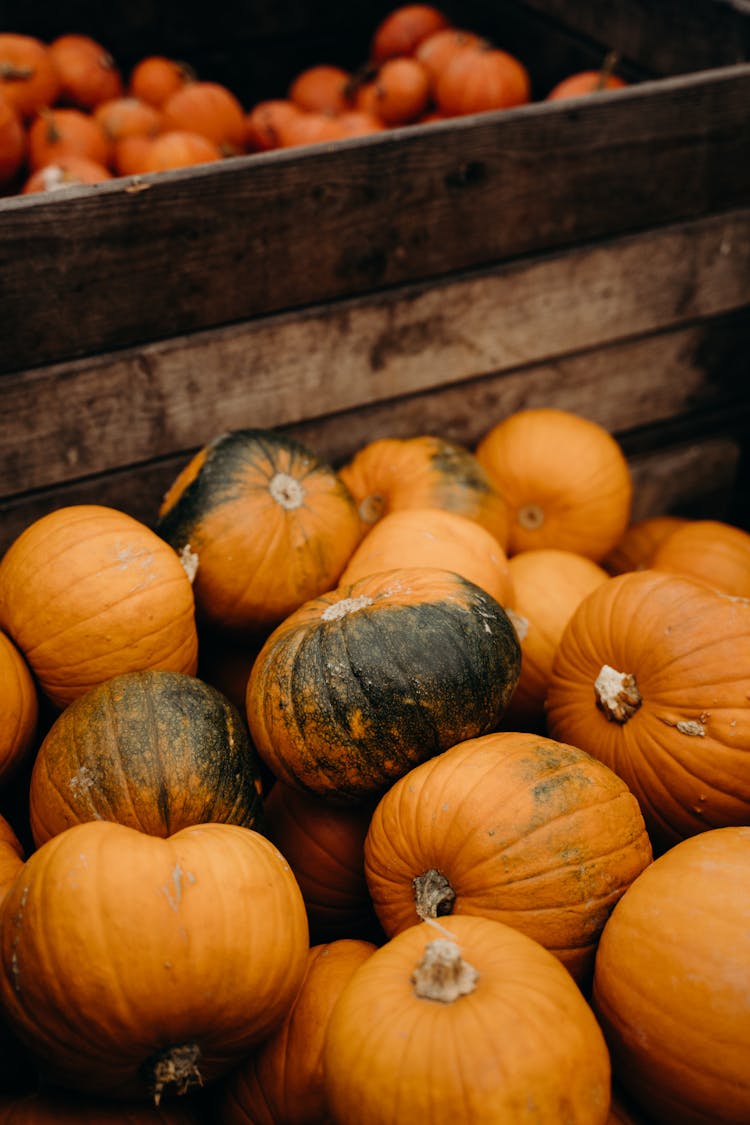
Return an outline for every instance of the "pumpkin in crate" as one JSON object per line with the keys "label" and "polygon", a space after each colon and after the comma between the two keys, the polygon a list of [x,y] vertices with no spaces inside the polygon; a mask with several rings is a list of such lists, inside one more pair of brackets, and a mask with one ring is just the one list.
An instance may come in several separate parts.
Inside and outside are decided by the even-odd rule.
{"label": "pumpkin in crate", "polygon": [[485,917],[456,916],[447,928],[430,922],[412,926],[378,949],[357,969],[338,998],[329,1021],[324,1048],[325,1085],[335,1125],[389,1125],[425,1121],[438,1125],[480,1121],[489,1125],[525,1125],[530,1121],[606,1125],[610,1100],[610,1065],[606,1045],[593,1013],[569,974],[545,948],[515,929]]}
{"label": "pumpkin in crate", "polygon": [[38,725],[39,713],[39,703],[36,687],[26,662],[16,646],[6,634],[0,631],[0,780],[4,780],[13,775],[32,748]]}
{"label": "pumpkin in crate", "polygon": [[344,806],[334,805],[314,795],[277,781],[272,786],[264,802],[264,832],[280,850],[292,869],[305,901],[311,941],[316,944],[347,938],[375,940],[382,936],[373,908],[364,872],[364,844],[372,811],[372,803]]}
{"label": "pumpkin in crate", "polygon": [[392,511],[381,518],[368,532],[348,562],[341,577],[341,584],[353,582],[372,573],[407,566],[431,566],[454,571],[482,588],[504,607],[512,601],[512,587],[507,556],[496,538],[477,522],[455,512],[438,508],[411,508]]}
{"label": "pumpkin in crate", "polygon": [[215,628],[251,632],[271,628],[308,599],[333,588],[362,534],[354,500],[333,469],[303,445],[270,430],[239,430],[220,436],[202,449],[181,472],[165,496],[159,515],[156,531],[195,567],[194,590],[200,619]]}
{"label": "pumpkin in crate", "polygon": [[388,512],[414,508],[444,508],[474,520],[490,531],[505,550],[508,533],[508,513],[505,502],[484,468],[467,448],[433,435],[425,435],[409,438],[381,438],[365,444],[338,472],[355,498],[365,531]]}
{"label": "pumpkin in crate", "polygon": [[309,951],[304,979],[283,1024],[230,1075],[218,1101],[217,1112],[222,1125],[329,1125],[330,1120],[325,1093],[322,1058],[326,1029],[334,1004],[357,969],[368,960],[377,947],[373,943],[359,940],[340,940],[313,946]]}
{"label": "pumpkin in crate", "polygon": [[194,674],[197,664],[197,636],[194,599],[190,579],[175,552],[147,526],[117,509],[95,505],[70,505],[33,521],[12,543],[0,563],[0,627],[7,632],[24,655],[46,696],[59,708],[116,674],[155,667]]}
{"label": "pumpkin in crate", "polygon": [[514,596],[509,613],[519,636],[522,652],[521,676],[504,718],[504,725],[513,729],[542,729],[544,725],[544,704],[555,651],[568,620],[583,598],[608,578],[606,571],[592,560],[572,552],[552,548],[521,551],[509,559],[509,573]]}
{"label": "pumpkin in crate", "polygon": [[23,866],[24,860],[23,847],[10,823],[0,814],[0,903]]}
{"label": "pumpkin in crate", "polygon": [[412,3],[399,6],[389,11],[377,25],[373,34],[370,47],[370,57],[376,63],[391,58],[414,55],[419,46],[429,35],[449,26],[449,20],[446,14],[434,6],[423,3]]}
{"label": "pumpkin in crate", "polygon": [[515,927],[551,950],[584,988],[589,982],[600,933],[613,907],[634,879],[652,860],[651,847],[636,799],[612,771],[581,750],[534,734],[503,732],[468,740],[411,770],[385,793],[375,810],[365,843],[365,872],[375,909],[386,934],[391,936],[427,918],[455,915],[482,915]]}
{"label": "pumpkin in crate", "polygon": [[616,545],[602,561],[602,565],[610,575],[614,575],[651,567],[655,551],[660,545],[673,531],[689,522],[687,518],[670,515],[663,515],[644,518],[629,525]]}
{"label": "pumpkin in crate", "polygon": [[555,654],[546,706],[550,735],[585,749],[620,775],[638,799],[657,853],[691,834],[750,821],[750,770],[747,765],[750,734],[750,601],[729,597],[684,576],[648,569],[615,576],[588,595],[571,617]]}
{"label": "pumpkin in crate", "polygon": [[616,907],[603,932],[596,961],[592,1002],[610,1048],[614,1073],[623,1088],[651,1120],[678,1125],[733,1125],[750,1121],[750,1006],[748,999],[748,967],[750,963],[750,923],[748,899],[750,884],[750,827],[740,826],[706,831],[680,843],[658,858],[631,886]]}
{"label": "pumpkin in crate", "polygon": [[258,827],[262,809],[259,763],[240,713],[221,692],[193,676],[161,670],[150,670],[119,675],[80,697],[58,716],[42,742],[33,765],[29,795],[30,824],[36,846],[75,824],[92,820],[111,820],[153,835],[168,836],[189,825],[214,821]]}
{"label": "pumpkin in crate", "polygon": [[750,598],[750,533],[720,520],[692,520],[677,528],[658,545],[652,560],[653,568],[685,575],[704,582],[732,596]]}
{"label": "pumpkin in crate", "polygon": [[510,108],[526,104],[531,100],[531,82],[529,72],[520,59],[488,42],[468,43],[454,52],[438,76],[434,88],[434,98],[437,110],[447,117],[458,116]]}
{"label": "pumpkin in crate", "polygon": [[356,803],[377,794],[414,765],[461,740],[495,728],[520,676],[520,648],[513,627],[501,606],[483,590],[454,573],[431,568],[405,568],[375,574],[311,600],[281,623],[266,641],[253,666],[247,689],[247,715],[251,736],[262,758],[277,778],[335,802]]}
{"label": "pumpkin in crate", "polygon": [[93,821],[71,827],[34,851],[5,897],[0,916],[0,1005],[11,1027],[35,1058],[44,1082],[87,1094],[138,1100],[185,1093],[226,1073],[282,1022],[302,982],[309,940],[304,905],[295,879],[277,848],[254,830],[229,824],[200,824],[163,839],[108,821]]}
{"label": "pumpkin in crate", "polygon": [[632,497],[632,482],[629,467],[618,442],[601,424],[572,412],[551,408],[518,410],[491,428],[476,446],[475,455],[507,502],[510,512],[508,554],[534,548],[552,547],[579,553],[599,563],[620,539],[629,521]]}
{"label": "pumpkin in crate", "polygon": [[141,1103],[134,1103],[130,1105],[117,1104],[107,1100],[71,1095],[57,1090],[53,1092],[39,1092],[8,1099],[0,1105],[0,1125],[198,1125],[202,1119],[199,1114],[187,1105],[170,1103],[157,1106]]}

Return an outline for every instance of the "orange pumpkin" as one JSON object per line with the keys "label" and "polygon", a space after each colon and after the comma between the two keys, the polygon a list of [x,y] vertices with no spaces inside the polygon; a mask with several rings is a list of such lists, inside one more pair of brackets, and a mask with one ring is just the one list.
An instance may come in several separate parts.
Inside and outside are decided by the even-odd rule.
{"label": "orange pumpkin", "polygon": [[311,600],[287,617],[267,639],[253,666],[247,689],[247,715],[252,740],[271,772],[282,780],[340,804],[362,802],[378,793],[417,763],[462,740],[495,728],[519,677],[520,649],[512,625],[500,605],[483,590],[454,573],[430,568],[405,568],[372,575]]}
{"label": "orange pumpkin", "polygon": [[49,46],[50,54],[60,80],[59,103],[91,111],[100,103],[109,99],[122,96],[124,91],[121,73],[111,54],[95,38],[77,33],[69,33],[57,37]]}
{"label": "orange pumpkin", "polygon": [[604,90],[620,89],[627,85],[626,80],[606,69],[602,68],[598,70],[585,70],[567,76],[554,86],[546,96],[546,100],[559,100],[586,95],[594,94]]}
{"label": "orange pumpkin", "polygon": [[660,543],[654,553],[651,565],[656,569],[686,575],[735,597],[750,598],[750,533],[720,520],[691,520],[677,528]]}
{"label": "orange pumpkin", "polygon": [[403,566],[431,566],[454,571],[482,588],[505,607],[512,599],[512,585],[508,559],[496,538],[478,523],[453,511],[436,508],[410,508],[391,511],[373,526],[353,553],[341,577],[341,584],[351,583],[370,574]]}
{"label": "orange pumpkin", "polygon": [[388,512],[408,508],[438,507],[453,511],[476,521],[493,534],[504,549],[507,543],[508,513],[505,502],[484,468],[473,454],[462,446],[432,435],[408,438],[381,438],[365,444],[338,472],[356,500],[364,530]]}
{"label": "orange pumpkin", "polygon": [[184,62],[159,55],[150,55],[138,61],[130,74],[128,89],[130,94],[157,109],[161,108],[170,95],[187,83],[195,80],[196,76],[192,68]]}
{"label": "orange pumpkin", "polygon": [[339,123],[339,118],[326,113],[300,110],[298,113],[281,115],[278,120],[278,134],[281,148],[315,144],[320,144],[339,140],[345,135]]}
{"label": "orange pumpkin", "polygon": [[2,816],[0,816],[0,904],[25,863],[23,847],[10,823]]}
{"label": "orange pumpkin", "polygon": [[60,78],[47,44],[32,36],[3,31],[0,35],[0,93],[15,110],[24,122],[34,117],[39,110],[56,102],[60,91]]}
{"label": "orange pumpkin", "polygon": [[439,74],[434,87],[434,98],[438,110],[448,116],[457,116],[513,107],[529,103],[531,96],[531,84],[528,71],[521,61],[511,54],[485,42],[467,44],[454,53]]}
{"label": "orange pumpkin", "polygon": [[456,52],[466,46],[481,44],[482,40],[478,34],[470,30],[447,27],[434,32],[421,41],[414,52],[415,57],[426,67],[434,84]]}
{"label": "orange pumpkin", "polygon": [[146,144],[135,150],[131,147],[129,154],[131,158],[130,169],[140,174],[166,171],[186,167],[219,161],[222,157],[221,151],[214,142],[196,132],[178,129],[165,129],[165,131],[152,138],[147,139]]}
{"label": "orange pumpkin", "polygon": [[505,499],[511,514],[508,547],[509,556],[530,548],[551,547],[572,551],[600,562],[619,540],[629,521],[633,488],[629,468],[618,442],[602,425],[574,413],[549,407],[516,411],[490,429],[476,447],[476,457]]}
{"label": "orange pumpkin", "polygon": [[411,770],[387,791],[375,809],[365,843],[365,872],[374,907],[386,934],[392,937],[423,919],[447,915],[481,915],[515,927],[553,952],[583,987],[589,982],[600,933],[617,900],[652,859],[651,848],[637,801],[616,774],[580,750],[533,734],[505,732],[467,740]]}
{"label": "orange pumpkin", "polygon": [[341,67],[331,65],[321,64],[307,68],[296,76],[290,86],[288,93],[289,100],[303,110],[335,114],[343,112],[351,108],[351,101],[348,95],[348,89],[353,76]]}
{"label": "orange pumpkin", "polygon": [[429,71],[417,58],[409,56],[388,59],[379,66],[374,77],[360,86],[355,96],[356,107],[373,115],[393,127],[410,123],[422,116],[429,106],[431,99],[431,86]]}
{"label": "orange pumpkin", "polygon": [[205,81],[192,81],[182,85],[166,99],[161,108],[163,131],[186,131],[203,136],[219,149],[223,156],[235,155],[244,151],[245,125],[245,115],[243,107],[234,93],[221,83]]}
{"label": "orange pumpkin", "polygon": [[301,111],[290,99],[278,98],[259,101],[245,116],[245,147],[248,152],[266,151],[281,147],[283,143],[282,123],[298,116]]}
{"label": "orange pumpkin", "polygon": [[482,917],[456,916],[447,928],[425,923],[411,927],[377,950],[357,969],[341,993],[330,1018],[324,1046],[325,1085],[334,1122],[340,1125],[392,1125],[423,1121],[438,1125],[480,1121],[489,1125],[521,1125],[530,1121],[606,1125],[610,1100],[610,1067],[607,1049],[593,1013],[568,973],[551,954],[525,935],[501,923]]}
{"label": "orange pumpkin", "polygon": [[593,1003],[611,1051],[613,1070],[622,1086],[653,1121],[697,1125],[732,1125],[750,1120],[750,1005],[748,1001],[748,967],[750,960],[747,889],[750,885],[750,826],[709,830],[681,843],[660,857],[635,881],[617,905],[602,935],[595,968]]}
{"label": "orange pumpkin", "polygon": [[649,568],[652,564],[654,553],[663,540],[675,530],[688,522],[687,518],[669,515],[647,517],[628,525],[619,541],[602,561],[601,565],[613,576],[630,571]]}
{"label": "orange pumpkin", "polygon": [[122,1105],[106,1100],[76,1096],[57,1090],[53,1092],[39,1092],[10,1099],[0,1106],[0,1125],[199,1125],[200,1116],[186,1105],[174,1104],[155,1106],[144,1104]]}
{"label": "orange pumpkin", "polygon": [[16,646],[6,634],[0,631],[0,780],[4,781],[14,773],[32,748],[37,730],[39,711],[37,689],[25,660]]}
{"label": "orange pumpkin", "polygon": [[442,11],[429,4],[415,3],[400,6],[389,12],[377,25],[371,41],[370,56],[377,63],[393,57],[412,55],[421,42],[429,35],[441,29],[449,26],[449,19]]}
{"label": "orange pumpkin", "polygon": [[302,982],[309,942],[301,894],[283,856],[254,830],[227,824],[198,824],[164,840],[106,820],[77,825],[50,840],[31,855],[3,901],[0,967],[0,1003],[9,1024],[35,1056],[45,1081],[77,1091],[125,1099],[154,1098],[157,1105],[163,1093],[184,1093],[225,1073],[282,1022]]}
{"label": "orange pumpkin", "polygon": [[161,115],[157,109],[145,101],[133,96],[123,96],[100,103],[93,112],[94,119],[100,126],[111,143],[115,143],[124,137],[135,136],[154,137],[160,132],[162,120]]}
{"label": "orange pumpkin", "polygon": [[74,154],[64,155],[31,173],[22,186],[21,193],[27,194],[50,191],[70,186],[96,184],[113,178],[110,170],[102,164]]}
{"label": "orange pumpkin", "polygon": [[194,674],[197,663],[197,638],[192,587],[179,558],[152,530],[119,510],[95,505],[70,505],[37,519],[13,542],[0,563],[0,627],[7,632],[24,655],[45,694],[60,709],[96,685],[121,672],[157,667]]}
{"label": "orange pumpkin", "polygon": [[42,110],[31,123],[28,130],[28,162],[30,170],[36,170],[56,161],[61,157],[72,155],[80,156],[106,167],[110,158],[110,145],[107,137],[99,123],[93,116],[75,108],[56,107]]}
{"label": "orange pumpkin", "polygon": [[309,950],[305,975],[298,993],[281,1027],[275,1032],[233,1072],[219,1101],[218,1110],[222,1125],[325,1125],[330,1121],[325,1093],[322,1057],[326,1029],[333,1006],[356,970],[369,959],[376,947],[372,943],[354,940],[341,940],[326,944],[319,944]]}
{"label": "orange pumpkin", "polygon": [[555,652],[568,621],[584,597],[608,578],[607,572],[591,560],[575,553],[552,548],[521,551],[509,560],[509,573],[512,595],[510,615],[519,636],[522,652],[522,665],[519,683],[504,717],[504,727],[511,729],[538,729],[544,726],[544,705]]}
{"label": "orange pumpkin", "polygon": [[747,823],[750,816],[750,776],[747,765],[750,683],[750,602],[728,597],[690,579],[652,569],[615,576],[588,595],[574,613],[556,651],[547,698],[547,715],[550,734],[590,752],[621,776],[640,802],[655,851],[661,851],[685,837],[711,828]]}
{"label": "orange pumpkin", "polygon": [[362,534],[353,499],[332,468],[305,446],[270,430],[238,430],[215,439],[190,461],[164,497],[156,531],[180,553],[194,559],[196,601],[201,620],[222,630],[262,631],[271,628],[308,599],[333,588]]}

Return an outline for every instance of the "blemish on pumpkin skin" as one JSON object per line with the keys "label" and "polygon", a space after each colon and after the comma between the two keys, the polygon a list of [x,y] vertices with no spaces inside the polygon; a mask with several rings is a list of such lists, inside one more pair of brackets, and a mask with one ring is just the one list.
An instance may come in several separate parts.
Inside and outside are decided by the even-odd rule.
{"label": "blemish on pumpkin skin", "polygon": [[168,884],[165,884],[161,889],[172,909],[177,912],[181,903],[183,895],[183,877],[188,883],[193,884],[196,882],[196,876],[191,872],[184,873],[178,862],[172,872],[172,878],[174,886],[173,894]]}

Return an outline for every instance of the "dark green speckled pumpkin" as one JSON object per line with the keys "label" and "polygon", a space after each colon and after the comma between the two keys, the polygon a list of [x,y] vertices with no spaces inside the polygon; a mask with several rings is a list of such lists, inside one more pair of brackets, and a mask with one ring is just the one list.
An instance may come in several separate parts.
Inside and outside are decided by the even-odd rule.
{"label": "dark green speckled pumpkin", "polygon": [[262,811],[260,763],[240,714],[221,692],[191,675],[160,670],[149,670],[116,676],[81,696],[58,716],[40,746],[32,773],[29,798],[30,823],[36,846],[75,824],[93,820],[113,821],[164,838],[190,825],[212,821],[258,828]]}
{"label": "dark green speckled pumpkin", "polygon": [[336,802],[356,802],[378,793],[418,763],[466,739],[495,729],[520,676],[520,649],[515,631],[502,607],[488,593],[452,572],[429,568],[406,568],[371,575],[307,602],[273,631],[258,655],[249,678],[246,699],[248,721],[254,745],[273,773],[285,782]]}

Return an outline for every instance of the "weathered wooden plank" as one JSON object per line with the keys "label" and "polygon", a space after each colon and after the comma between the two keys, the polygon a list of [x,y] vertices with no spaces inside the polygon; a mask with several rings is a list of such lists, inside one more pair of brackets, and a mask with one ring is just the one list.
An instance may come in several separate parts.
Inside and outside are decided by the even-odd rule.
{"label": "weathered wooden plank", "polygon": [[[567,396],[563,383],[579,398],[582,382],[612,404],[630,421],[612,420],[618,428],[668,416],[693,400],[706,404],[739,394],[730,357],[746,345],[750,313],[656,343],[634,344],[633,355],[648,354],[646,362],[619,352],[564,362],[565,354],[599,348],[611,342],[723,315],[745,304],[750,293],[750,209],[706,219],[450,279],[431,287],[417,286],[307,310],[304,315],[280,315],[67,365],[60,365],[2,378],[3,411],[10,424],[0,429],[0,497],[195,448],[211,436],[238,425],[287,426],[364,406],[376,406],[393,398],[455,384],[455,418],[464,416],[472,396],[459,385],[487,374],[519,370],[513,380],[491,383],[519,401],[530,395]],[[723,354],[704,363],[675,361],[675,347],[699,357],[699,349],[724,338]],[[528,377],[523,368],[543,363],[546,371]],[[619,400],[624,396],[639,404],[635,413]],[[445,399],[434,403],[442,419],[446,417]],[[683,364],[677,380],[675,362]]]}
{"label": "weathered wooden plank", "polygon": [[129,179],[48,194],[51,198],[9,197],[0,203],[0,366],[6,372],[150,341],[265,314],[501,262],[523,255],[745,206],[750,195],[750,134],[746,128],[750,89],[750,65],[693,76],[646,83],[575,104],[539,104],[322,146],[243,157],[147,178],[147,189],[134,191]]}

